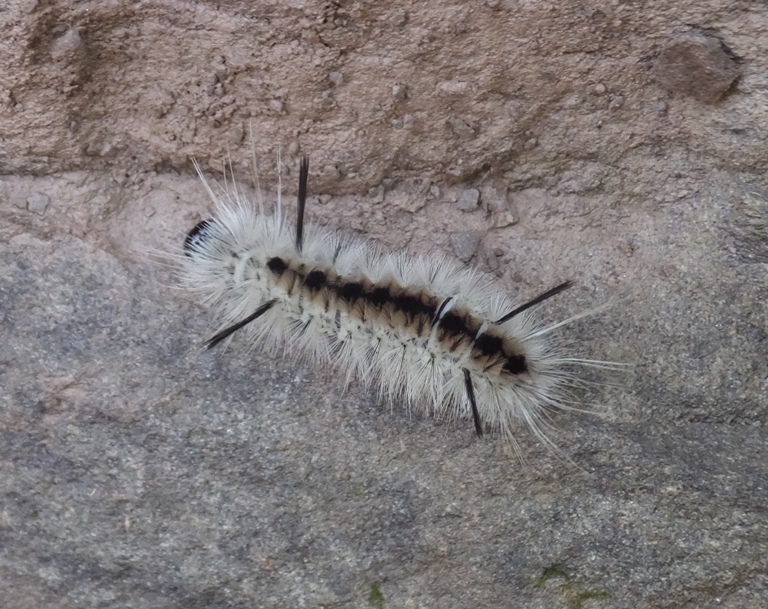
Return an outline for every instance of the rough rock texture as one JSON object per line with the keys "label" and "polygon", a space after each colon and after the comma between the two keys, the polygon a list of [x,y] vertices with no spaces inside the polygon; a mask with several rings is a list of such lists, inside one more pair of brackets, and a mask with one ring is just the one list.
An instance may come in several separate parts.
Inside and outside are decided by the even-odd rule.
{"label": "rough rock texture", "polygon": [[[8,0],[0,10],[0,317],[0,577],[4,607],[549,607],[719,607],[737,609],[765,607],[768,597],[768,166],[768,8],[763,2],[688,0],[673,3],[465,1],[143,2]],[[203,355],[199,348],[211,331],[205,311],[175,288],[171,270],[148,261],[149,248],[178,252],[184,234],[210,207],[189,160],[196,157],[211,174],[228,158],[244,183],[252,157],[259,159],[262,186],[275,187],[278,149],[284,185],[293,190],[299,155],[312,156],[310,217],[329,226],[363,233],[391,247],[451,250],[450,234],[481,235],[474,261],[501,276],[522,300],[569,277],[579,286],[540,309],[552,321],[610,302],[613,306],[562,330],[577,355],[634,364],[626,374],[591,373],[588,378],[616,385],[590,387],[576,397],[597,415],[576,412],[554,415],[552,439],[573,463],[561,460],[520,430],[521,463],[496,438],[475,439],[471,424],[450,426],[384,408],[356,385],[342,394],[333,374],[269,358],[241,343]],[[467,188],[481,191],[483,206],[463,214],[457,203]]]}

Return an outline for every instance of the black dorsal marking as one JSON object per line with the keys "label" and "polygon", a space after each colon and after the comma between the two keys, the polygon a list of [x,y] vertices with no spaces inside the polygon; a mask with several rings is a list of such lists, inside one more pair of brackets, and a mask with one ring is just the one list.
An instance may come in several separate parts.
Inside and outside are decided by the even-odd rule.
{"label": "black dorsal marking", "polygon": [[455,313],[449,311],[444,315],[440,321],[440,328],[442,329],[447,333],[452,335],[467,334],[467,329],[463,319]]}
{"label": "black dorsal marking", "polygon": [[348,282],[342,284],[338,289],[338,296],[350,304],[354,304],[358,300],[362,298],[364,294],[364,290],[362,284],[359,282]]}
{"label": "black dorsal marking", "polygon": [[474,348],[478,350],[483,356],[489,356],[501,352],[503,347],[503,340],[501,337],[491,336],[483,334],[474,341]]}
{"label": "black dorsal marking", "polygon": [[389,288],[385,287],[374,287],[366,294],[366,298],[369,303],[378,308],[382,308],[386,303],[391,301],[391,294]]}
{"label": "black dorsal marking", "polygon": [[282,276],[288,267],[287,263],[280,257],[273,257],[268,260],[266,265],[268,269],[274,273],[278,277]]}
{"label": "black dorsal marking", "polygon": [[413,318],[421,314],[424,314],[431,318],[434,314],[434,308],[429,306],[419,298],[415,296],[407,294],[395,296],[391,296],[391,301],[396,308],[402,311],[408,316]]}
{"label": "black dorsal marking", "polygon": [[311,291],[315,292],[321,289],[327,285],[327,276],[325,272],[318,270],[314,270],[307,274],[303,284]]}
{"label": "black dorsal marking", "polygon": [[528,371],[527,362],[525,356],[521,355],[505,355],[507,361],[506,361],[502,367],[503,370],[509,373],[516,375],[524,374]]}

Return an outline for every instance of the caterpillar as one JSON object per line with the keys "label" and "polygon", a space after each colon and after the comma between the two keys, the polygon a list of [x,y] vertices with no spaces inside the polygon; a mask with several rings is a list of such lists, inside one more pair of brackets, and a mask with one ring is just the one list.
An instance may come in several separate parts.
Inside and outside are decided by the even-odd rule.
{"label": "caterpillar", "polygon": [[379,245],[305,223],[309,164],[307,157],[301,159],[295,223],[284,217],[279,197],[274,212],[266,212],[260,199],[258,209],[236,190],[228,189],[222,197],[213,190],[198,165],[194,164],[217,210],[213,217],[199,222],[185,237],[181,278],[187,289],[198,294],[220,321],[219,331],[206,343],[209,350],[236,333],[271,353],[284,351],[345,372],[347,385],[354,378],[377,391],[379,401],[404,404],[408,408],[449,421],[472,420],[477,435],[498,431],[515,445],[514,432],[523,423],[544,443],[554,447],[545,433],[549,411],[571,408],[568,388],[577,383],[573,368],[578,365],[606,365],[610,363],[567,357],[546,335],[576,317],[544,328],[530,315],[530,309],[573,286],[571,281],[563,282],[518,305],[497,280],[443,256],[385,252]]}

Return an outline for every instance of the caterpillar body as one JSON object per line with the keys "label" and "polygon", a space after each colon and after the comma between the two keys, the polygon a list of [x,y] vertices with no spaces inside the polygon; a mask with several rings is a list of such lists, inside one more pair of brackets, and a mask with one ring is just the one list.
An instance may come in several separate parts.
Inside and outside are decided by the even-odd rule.
{"label": "caterpillar body", "polygon": [[516,304],[499,282],[473,268],[466,268],[440,254],[427,256],[386,252],[377,245],[304,223],[309,163],[305,157],[300,168],[297,222],[284,218],[279,202],[274,212],[257,209],[235,190],[219,197],[197,169],[217,209],[216,215],[197,224],[186,236],[181,276],[187,288],[199,294],[220,320],[220,331],[208,341],[209,349],[242,329],[250,341],[271,352],[299,353],[315,363],[332,366],[376,389],[380,399],[447,420],[471,419],[479,436],[485,431],[500,432],[514,444],[513,431],[523,422],[546,444],[553,446],[544,433],[548,411],[570,407],[567,388],[575,382],[572,367],[590,361],[566,357],[545,335],[566,321],[544,329],[530,316],[529,309],[572,286],[568,280],[522,304]]}

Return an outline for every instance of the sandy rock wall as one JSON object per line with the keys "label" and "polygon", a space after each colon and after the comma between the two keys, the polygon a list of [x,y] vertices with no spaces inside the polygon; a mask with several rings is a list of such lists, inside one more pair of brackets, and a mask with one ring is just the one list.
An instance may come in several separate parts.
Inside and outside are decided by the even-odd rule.
{"label": "sandy rock wall", "polygon": [[[187,167],[188,159],[250,158],[248,131],[252,129],[258,158],[274,158],[279,144],[289,164],[301,153],[315,156],[324,189],[358,193],[377,186],[384,178],[428,177],[439,182],[471,179],[500,171],[513,189],[534,185],[648,196],[661,178],[671,179],[678,161],[703,172],[713,167],[760,171],[763,140],[751,129],[765,121],[764,110],[755,100],[763,85],[764,38],[756,34],[765,16],[761,3],[692,2],[686,9],[605,2],[587,6],[579,2],[472,2],[372,3],[366,2],[240,2],[11,2],[5,14],[2,126],[5,137],[4,172],[39,173],[117,165],[128,171]],[[668,159],[665,167],[652,163],[661,157]]]}

